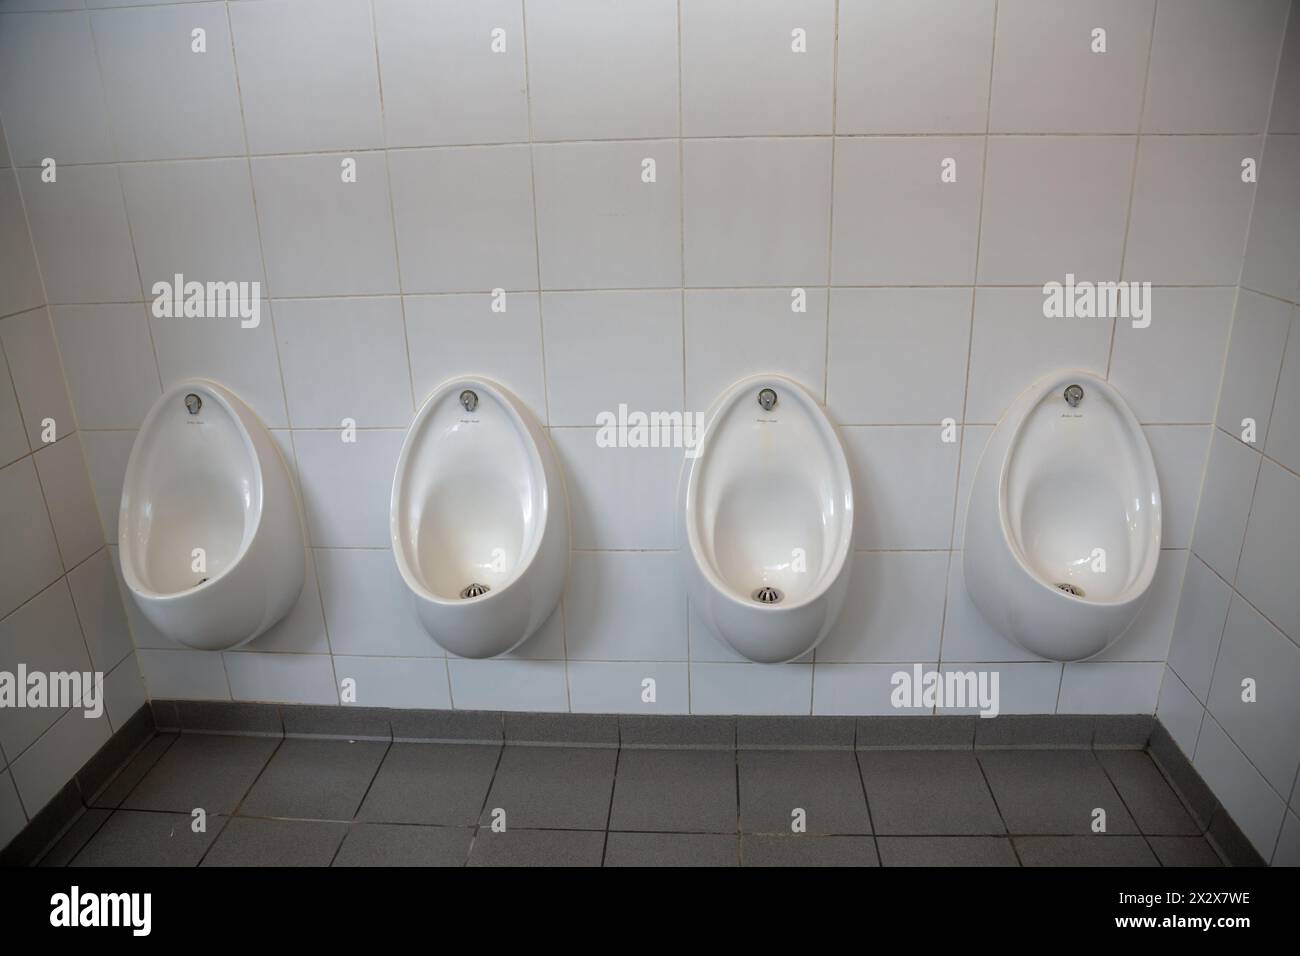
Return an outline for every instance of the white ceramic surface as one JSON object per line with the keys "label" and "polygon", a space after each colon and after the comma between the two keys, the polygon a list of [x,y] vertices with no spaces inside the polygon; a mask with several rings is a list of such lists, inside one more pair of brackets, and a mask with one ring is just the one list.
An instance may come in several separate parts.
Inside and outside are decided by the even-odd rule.
{"label": "white ceramic surface", "polygon": [[[1057,661],[1078,661],[1096,656],[1120,638],[1138,614],[1150,587],[1160,554],[1162,513],[1161,493],[1150,448],[1138,422],[1120,395],[1106,382],[1087,372],[1062,370],[1041,378],[1016,399],[992,433],[976,470],[967,512],[963,558],[964,581],[973,601],[993,628],[1031,653]],[[1063,395],[1072,382],[1081,385],[1085,395],[1077,407],[1070,408]],[[1083,593],[1071,594],[1060,587],[1067,584]]]}
{"label": "white ceramic surface", "polygon": [[[520,400],[500,385],[477,375],[443,382],[424,403],[408,431],[398,459],[391,495],[390,524],[392,547],[400,574],[413,595],[417,612],[426,630],[445,649],[462,657],[483,658],[505,654],[522,644],[549,618],[561,597],[569,559],[569,529],[566,492],[556,456],[543,430]],[[460,395],[468,389],[479,397],[472,412],[461,406]],[[490,589],[478,596],[461,598],[461,591],[473,583]]]}
{"label": "white ceramic surface", "polygon": [[[225,650],[249,642],[285,616],[299,596],[305,579],[306,555],[301,502],[294,479],[269,431],[241,399],[216,382],[189,378],[170,387],[148,413],[132,447],[122,491],[118,535],[123,576],[132,597],[145,616],[163,635],[198,650]],[[185,399],[193,393],[203,402],[197,414],[189,414]],[[195,549],[203,549],[204,567],[197,571]]]}
{"label": "white ceramic surface", "polygon": [[[796,383],[776,374],[749,377],[732,385],[708,411],[695,454],[686,458],[679,487],[679,512],[684,523],[682,551],[692,602],[711,631],[746,658],[763,664],[790,661],[808,652],[830,632],[843,604],[851,565],[853,526],[853,492],[845,453],[835,429],[819,404]],[[752,595],[762,586],[775,587],[783,596],[777,604],[760,604]],[[778,402],[769,412],[757,403],[763,388],[774,389]]]}

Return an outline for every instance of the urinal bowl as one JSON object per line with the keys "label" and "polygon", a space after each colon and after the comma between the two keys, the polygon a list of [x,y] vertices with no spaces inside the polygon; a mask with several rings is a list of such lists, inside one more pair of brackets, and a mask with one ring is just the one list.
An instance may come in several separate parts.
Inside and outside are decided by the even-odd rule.
{"label": "urinal bowl", "polygon": [[[741,380],[726,391],[706,414],[702,436],[684,463],[678,493],[683,559],[692,606],[714,634],[748,660],[766,663],[788,662],[807,653],[829,633],[843,605],[851,566],[853,522],[853,493],[846,459],[836,431],[817,401],[792,380],[771,373]],[[764,408],[757,398],[766,389],[776,404]]]}
{"label": "urinal bowl", "polygon": [[118,539],[122,574],[129,593],[147,620],[164,635],[193,649],[227,650],[256,638],[287,614],[301,593],[306,571],[306,548],[300,499],[294,480],[274,440],[252,410],[233,393],[213,381],[194,379],[175,384],[156,402],[137,434],[127,466],[120,506]]}
{"label": "urinal bowl", "polygon": [[399,456],[391,497],[390,528],[394,557],[425,630],[445,649],[462,657],[483,658],[504,654],[518,647],[542,626],[558,604],[566,576],[569,557],[569,524],[563,476],[547,435],[523,403],[501,385],[478,375],[445,382],[437,387],[414,418]]}
{"label": "urinal bowl", "polygon": [[[1131,625],[1148,595],[1160,554],[1162,498],[1149,445],[1133,413],[1112,386],[1086,371],[1059,371],[1038,381],[1018,397],[991,434],[976,471],[969,499],[963,554],[963,574],[970,598],[990,625],[1019,646],[1048,660],[1077,661],[1095,657],[1119,639]],[[1080,386],[1083,400],[1072,406],[1064,394],[1069,386]]]}

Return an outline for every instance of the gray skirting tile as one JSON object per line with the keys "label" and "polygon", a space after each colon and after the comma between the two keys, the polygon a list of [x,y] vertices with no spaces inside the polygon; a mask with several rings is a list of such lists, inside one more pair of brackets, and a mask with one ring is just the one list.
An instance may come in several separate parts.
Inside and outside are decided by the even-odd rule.
{"label": "gray skirting tile", "polygon": [[154,736],[129,759],[107,783],[102,789],[90,796],[87,802],[88,806],[115,809],[168,749],[180,736],[175,733],[162,733]]}
{"label": "gray skirting tile", "polygon": [[1163,726],[1157,724],[1152,733],[1149,751],[1150,756],[1187,807],[1198,828],[1203,832],[1208,829],[1218,807],[1218,801],[1189,760]]}
{"label": "gray skirting tile", "polygon": [[1220,806],[1215,813],[1206,836],[1222,858],[1232,866],[1265,866],[1267,863],[1224,809]]}
{"label": "gray skirting tile", "polygon": [[148,705],[152,712],[155,728],[161,731],[179,732],[180,728],[180,720],[177,702],[173,700],[157,699],[149,701]]}
{"label": "gray skirting tile", "polygon": [[99,792],[128,760],[145,745],[154,733],[153,715],[146,705],[142,705],[87,762],[76,775],[75,779],[86,803],[90,804],[89,797]]}
{"label": "gray skirting tile", "polygon": [[1099,715],[1095,717],[1093,748],[1099,750],[1113,749],[1126,750],[1144,750],[1147,746],[1156,723],[1153,715]]}
{"label": "gray skirting tile", "polygon": [[994,721],[999,718],[982,719],[974,716],[939,715],[935,716],[899,716],[856,717],[856,747],[861,750],[884,749],[917,750],[939,749],[944,750],[970,750],[974,745],[977,723]]}
{"label": "gray skirting tile", "polygon": [[1059,715],[1006,715],[993,718],[976,718],[975,748],[1007,749],[1012,748],[1041,749],[1089,749],[1092,744],[1095,721],[1093,716]]}
{"label": "gray skirting tile", "polygon": [[322,705],[282,705],[280,709],[284,734],[289,737],[316,737],[325,738],[387,741],[392,739],[391,718],[392,710],[384,708]]}
{"label": "gray skirting tile", "polygon": [[736,719],[731,717],[672,715],[620,715],[619,722],[621,743],[624,748],[655,748],[732,750],[736,743]]}
{"label": "gray skirting tile", "polygon": [[553,713],[523,713],[507,712],[504,716],[504,739],[507,744],[533,746],[574,746],[586,748],[617,748],[619,744],[619,723],[617,715]]}
{"label": "gray skirting tile", "polygon": [[390,719],[393,741],[483,744],[499,744],[504,740],[503,716],[500,712],[482,711],[422,711],[390,710]]}
{"label": "gray skirting tile", "polygon": [[855,717],[803,716],[742,716],[737,719],[736,747],[740,750],[803,749],[853,749],[855,737]]}
{"label": "gray skirting tile", "polygon": [[207,733],[229,735],[279,737],[284,736],[279,705],[267,703],[225,701],[177,701],[176,705],[179,716],[181,732],[186,733]]}

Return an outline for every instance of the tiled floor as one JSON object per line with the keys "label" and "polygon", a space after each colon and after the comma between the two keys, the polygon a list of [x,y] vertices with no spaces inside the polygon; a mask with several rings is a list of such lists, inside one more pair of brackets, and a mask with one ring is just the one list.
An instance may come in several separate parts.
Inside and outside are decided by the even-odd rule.
{"label": "tiled floor", "polygon": [[45,865],[338,865],[547,865],[888,866],[1219,865],[1218,857],[1151,759],[1142,751],[1034,750],[914,751],[667,749],[416,743],[162,733],[139,752],[44,860]]}

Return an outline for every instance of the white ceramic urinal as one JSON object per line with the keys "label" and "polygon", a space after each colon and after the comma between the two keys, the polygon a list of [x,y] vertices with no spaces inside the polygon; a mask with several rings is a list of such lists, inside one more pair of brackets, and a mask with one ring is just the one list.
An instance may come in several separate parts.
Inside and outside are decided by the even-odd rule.
{"label": "white ceramic urinal", "polygon": [[119,517],[120,562],[127,589],[146,618],[164,635],[191,648],[207,650],[229,649],[253,640],[286,615],[299,597],[305,578],[306,550],[300,498],[291,473],[268,430],[246,404],[218,383],[196,379],[178,383],[163,395],[148,414],[134,441],[124,480]]}
{"label": "white ceramic urinal", "polygon": [[417,612],[426,630],[445,649],[463,657],[482,658],[505,654],[520,645],[545,622],[559,603],[569,559],[568,512],[562,474],[548,437],[522,402],[499,384],[478,376],[447,381],[436,388],[415,417],[402,446],[392,489],[390,524],[393,551],[400,574],[414,596]]}
{"label": "white ceramic urinal", "polygon": [[835,429],[818,402],[793,381],[771,373],[741,380],[725,392],[705,416],[703,431],[693,452],[688,452],[679,487],[679,513],[684,523],[682,552],[693,605],[711,631],[750,661],[769,663],[791,661],[810,651],[829,632],[843,605],[852,560],[853,494],[846,458]]}
{"label": "white ceramic urinal", "polygon": [[1149,591],[1161,550],[1161,497],[1151,450],[1135,416],[1112,386],[1090,373],[1060,370],[1038,381],[1018,397],[991,434],[973,479],[965,530],[963,572],[969,595],[989,623],[1003,635],[1030,652],[1052,660],[1075,661],[1095,657],[1122,636],[1136,616]]}

